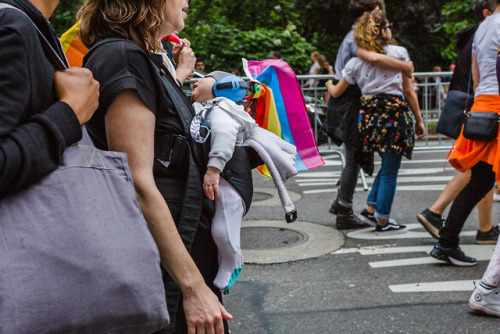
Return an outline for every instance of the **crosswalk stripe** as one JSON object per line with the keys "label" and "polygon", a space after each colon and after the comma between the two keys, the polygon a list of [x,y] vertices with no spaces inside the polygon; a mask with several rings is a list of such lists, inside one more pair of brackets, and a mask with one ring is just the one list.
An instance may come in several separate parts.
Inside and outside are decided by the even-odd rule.
{"label": "crosswalk stripe", "polygon": [[[453,176],[430,176],[425,177],[400,177],[397,179],[398,185],[402,183],[414,183],[419,182],[417,183],[428,182],[447,182],[453,178]],[[335,185],[338,180],[326,179],[314,179],[312,180],[306,180],[302,181],[302,180],[298,181],[298,186],[308,186]],[[366,180],[368,184],[372,184],[375,178],[367,178]]]}
{"label": "crosswalk stripe", "polygon": [[[398,185],[396,190],[399,191],[442,191],[446,185],[446,183],[442,184],[430,185],[413,185],[403,186],[405,185],[400,186]],[[311,194],[330,193],[334,193],[338,191],[337,187],[330,189],[322,189],[308,190],[302,192],[305,194]],[[361,192],[365,190],[361,187],[359,187],[354,190],[357,192]]]}
{"label": "crosswalk stripe", "polygon": [[461,291],[468,291],[472,292],[475,288],[474,282],[479,282],[480,278],[476,280],[469,280],[451,281],[429,282],[406,284],[389,285],[390,290],[395,293],[422,292],[438,292]]}
{"label": "crosswalk stripe", "polygon": [[[437,263],[444,263],[429,256],[425,257],[411,258],[404,259],[390,260],[369,262],[370,267],[375,268],[383,268],[400,266],[417,265]],[[489,261],[492,255],[495,245],[461,245],[461,249],[469,256],[476,258],[477,261]],[[430,251],[431,247],[427,250]]]}
{"label": "crosswalk stripe", "polygon": [[[443,174],[443,168],[414,168],[410,169],[400,169],[398,174],[399,176],[403,175],[436,174]],[[322,171],[323,172],[307,172],[296,175],[296,179],[306,178],[323,177],[335,177],[335,176],[339,177],[342,171],[330,171],[326,172]],[[455,171],[451,169],[448,169],[444,172]],[[451,173],[454,174],[456,173]]]}

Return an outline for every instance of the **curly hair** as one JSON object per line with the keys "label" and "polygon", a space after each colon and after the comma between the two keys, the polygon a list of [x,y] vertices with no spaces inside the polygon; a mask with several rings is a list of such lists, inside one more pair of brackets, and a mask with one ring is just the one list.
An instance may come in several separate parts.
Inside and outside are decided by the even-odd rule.
{"label": "curly hair", "polygon": [[82,41],[88,48],[100,40],[111,37],[117,37],[132,40],[148,52],[155,52],[161,50],[161,43],[159,39],[160,26],[163,20],[166,6],[166,0],[137,0],[133,1],[121,0],[86,0],[76,16],[80,21],[80,27],[79,34]]}
{"label": "curly hair", "polygon": [[365,12],[362,17],[359,18],[356,23],[355,34],[354,38],[355,42],[360,48],[385,54],[384,46],[391,44],[396,44],[394,40],[388,38],[382,35],[382,29],[388,25],[388,21],[382,13],[378,12]]}

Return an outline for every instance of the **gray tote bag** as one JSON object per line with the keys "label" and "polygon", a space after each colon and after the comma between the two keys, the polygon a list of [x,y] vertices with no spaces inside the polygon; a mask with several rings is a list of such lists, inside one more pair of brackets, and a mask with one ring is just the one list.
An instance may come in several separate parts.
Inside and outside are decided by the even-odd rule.
{"label": "gray tote bag", "polygon": [[66,149],[62,162],[57,169],[36,183],[21,191],[0,200],[0,333],[14,334],[31,333],[151,333],[168,325],[168,316],[158,250],[139,208],[125,154],[98,150],[91,143],[85,130],[83,141]]}

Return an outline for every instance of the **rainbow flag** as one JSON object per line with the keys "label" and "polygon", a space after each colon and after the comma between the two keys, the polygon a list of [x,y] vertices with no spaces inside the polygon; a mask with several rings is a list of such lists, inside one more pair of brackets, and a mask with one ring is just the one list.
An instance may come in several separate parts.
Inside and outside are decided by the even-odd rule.
{"label": "rainbow flag", "polygon": [[78,35],[80,21],[75,24],[61,36],[60,39],[63,46],[63,50],[65,53],[69,63],[73,67],[81,67],[83,62],[83,58],[88,50],[85,46],[81,41]]}
{"label": "rainbow flag", "polygon": [[243,59],[243,65],[246,74],[250,79],[254,79],[266,85],[265,99],[256,99],[256,122],[262,127],[274,133],[289,143],[295,145],[297,149],[296,167],[298,172],[319,167],[325,164],[319,153],[299,83],[295,74],[285,61],[277,59],[271,59],[260,61],[247,61]]}

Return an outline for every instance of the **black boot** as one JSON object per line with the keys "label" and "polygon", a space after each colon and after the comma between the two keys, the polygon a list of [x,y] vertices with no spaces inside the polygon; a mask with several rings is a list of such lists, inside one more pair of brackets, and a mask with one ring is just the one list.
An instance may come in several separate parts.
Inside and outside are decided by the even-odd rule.
{"label": "black boot", "polygon": [[[362,228],[370,226],[361,220],[353,214],[352,208],[347,207],[343,206],[337,202],[336,209],[337,207],[336,229],[340,230]],[[333,203],[332,206],[333,208]]]}
{"label": "black boot", "polygon": [[336,215],[338,214],[338,209],[339,205],[338,201],[338,197],[336,197],[331,206],[329,210],[330,213]]}

